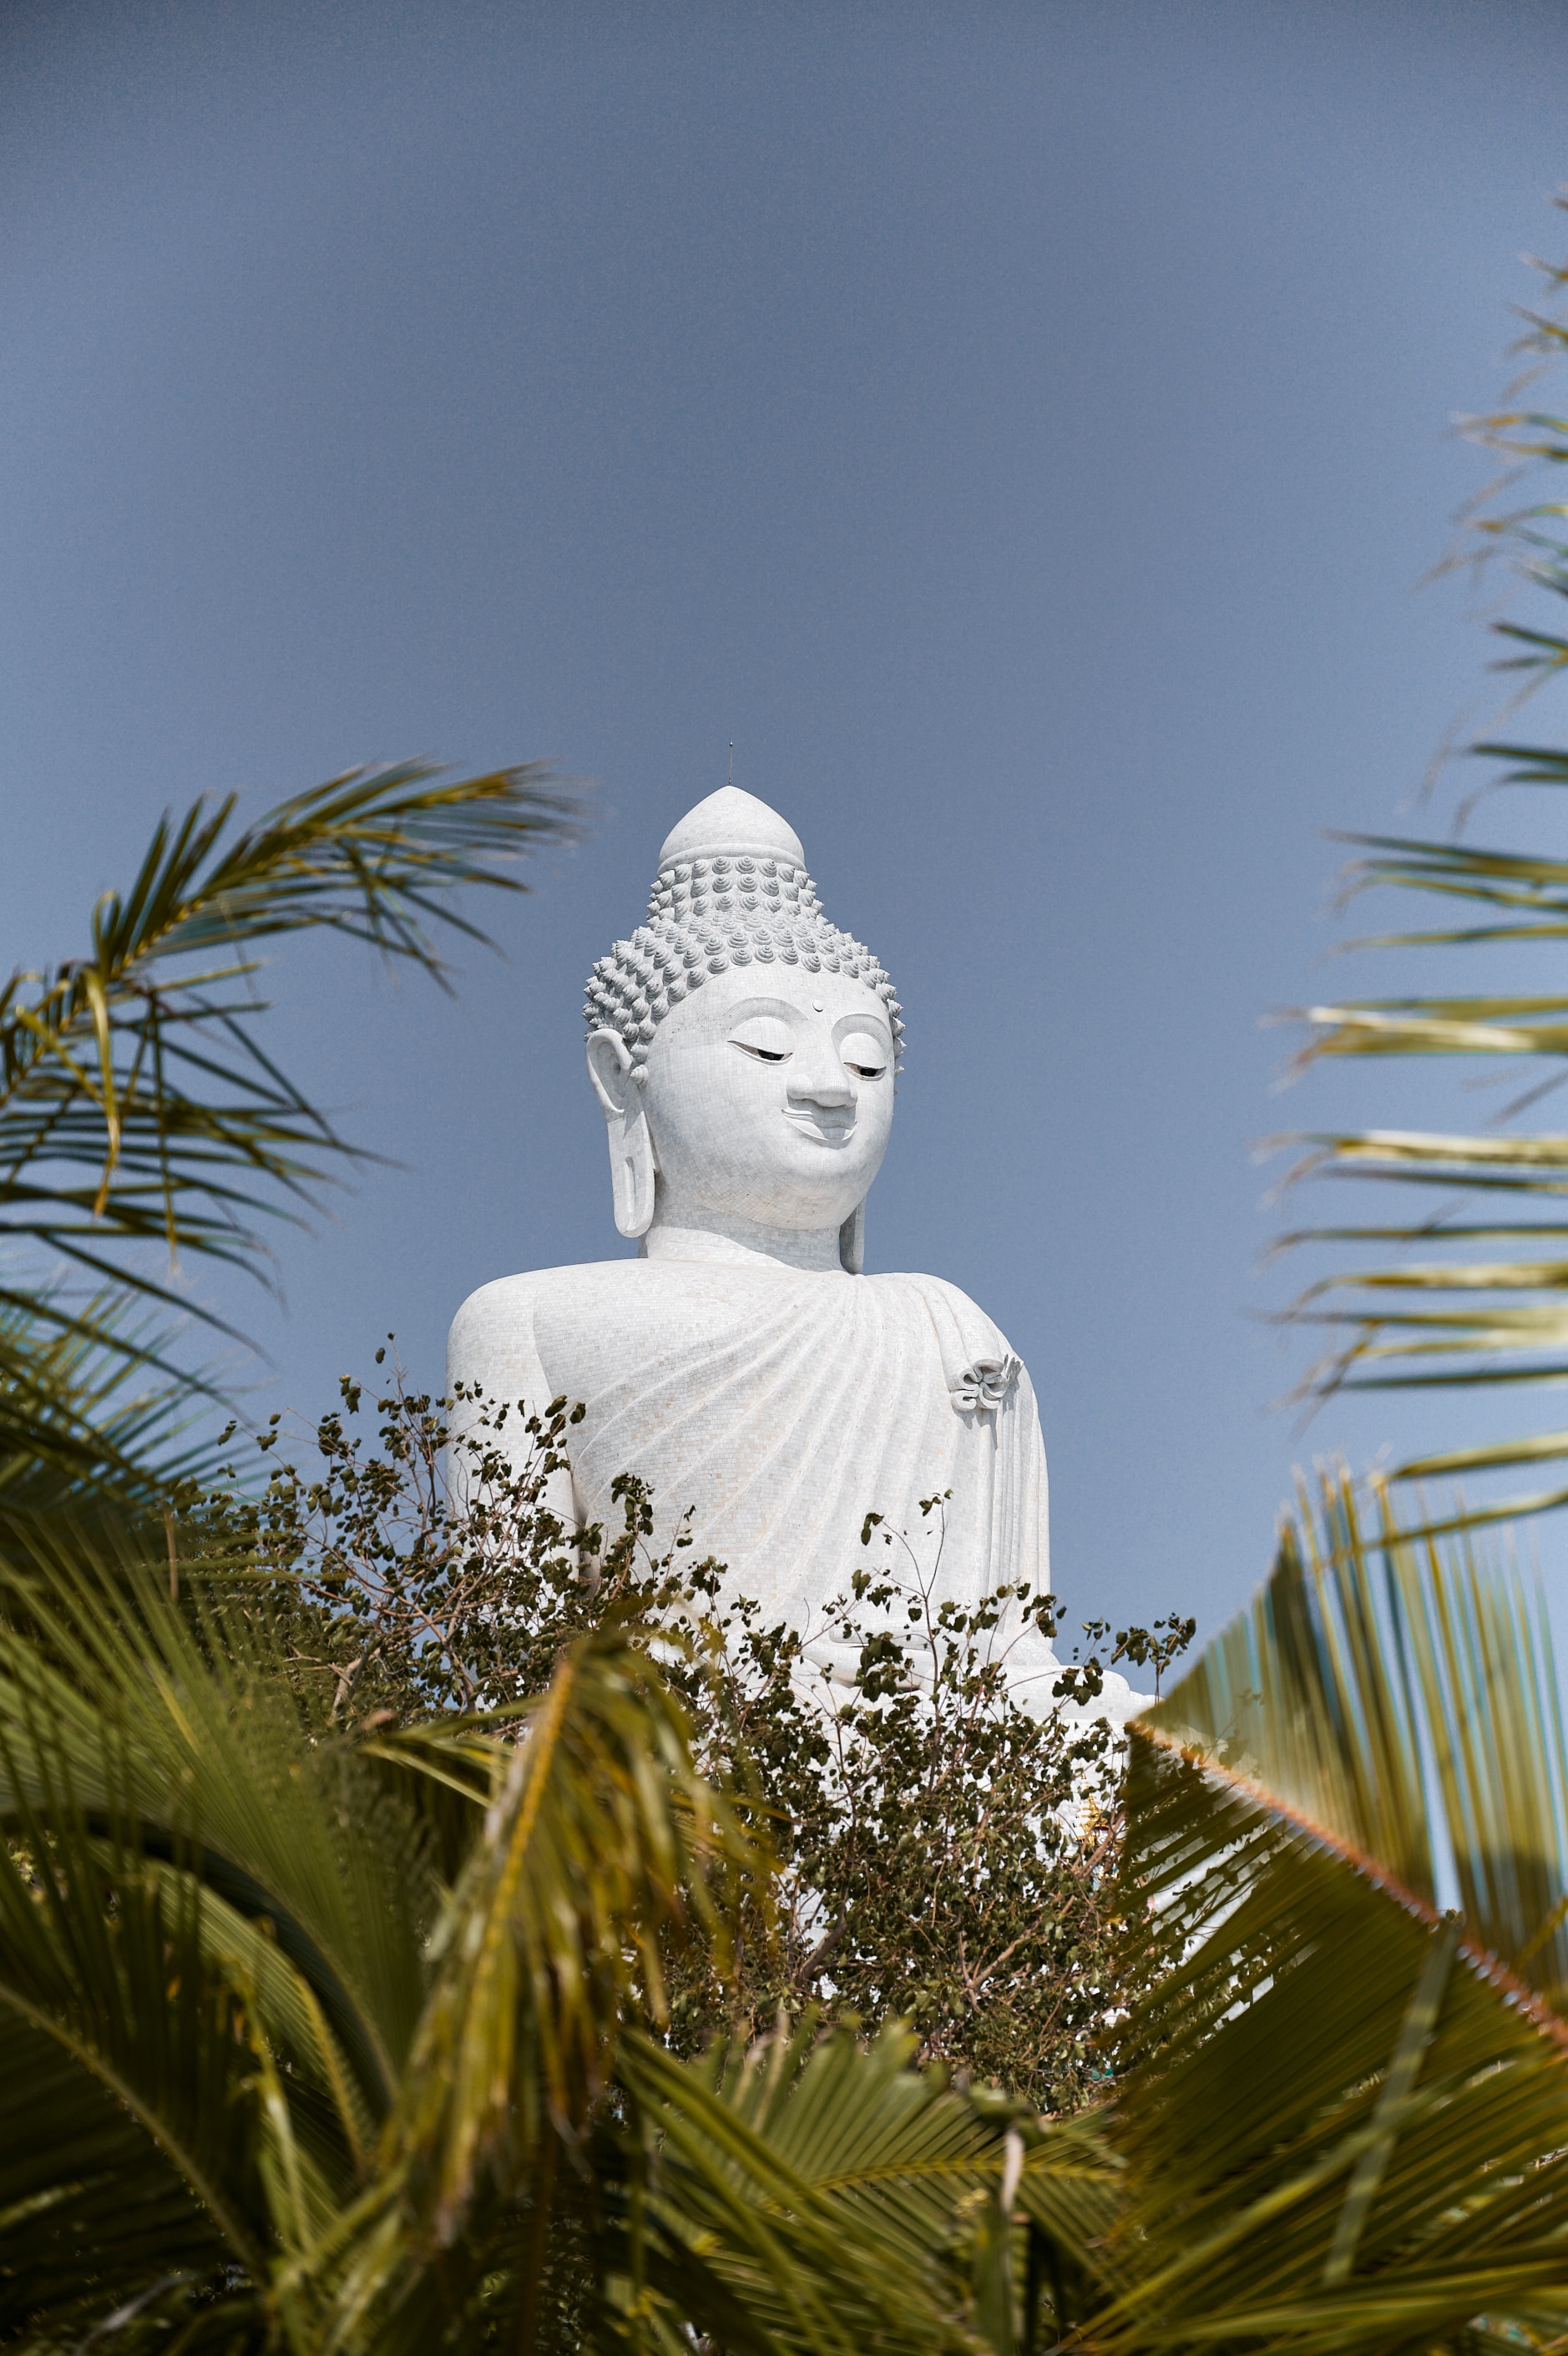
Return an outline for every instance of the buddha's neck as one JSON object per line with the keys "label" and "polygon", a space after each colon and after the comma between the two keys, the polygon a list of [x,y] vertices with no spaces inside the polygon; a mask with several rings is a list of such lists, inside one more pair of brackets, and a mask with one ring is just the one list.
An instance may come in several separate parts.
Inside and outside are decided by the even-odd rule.
{"label": "buddha's neck", "polygon": [[701,1226],[658,1215],[641,1242],[641,1256],[656,1259],[773,1266],[812,1272],[843,1274],[838,1228],[804,1231],[767,1226],[741,1219],[704,1216]]}

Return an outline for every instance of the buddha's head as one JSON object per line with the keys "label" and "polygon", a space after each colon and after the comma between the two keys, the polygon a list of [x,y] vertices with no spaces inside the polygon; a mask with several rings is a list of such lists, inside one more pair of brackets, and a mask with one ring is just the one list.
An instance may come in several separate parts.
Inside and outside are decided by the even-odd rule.
{"label": "buddha's head", "polygon": [[623,1235],[643,1236],[654,1226],[728,1233],[758,1230],[805,1236],[838,1231],[843,1265],[860,1267],[864,1202],[887,1144],[903,1024],[888,977],[868,951],[825,922],[795,834],[764,802],[727,787],[691,810],[663,843],[647,924],[597,964],[586,988],[589,1072],[608,1126],[617,1222]]}

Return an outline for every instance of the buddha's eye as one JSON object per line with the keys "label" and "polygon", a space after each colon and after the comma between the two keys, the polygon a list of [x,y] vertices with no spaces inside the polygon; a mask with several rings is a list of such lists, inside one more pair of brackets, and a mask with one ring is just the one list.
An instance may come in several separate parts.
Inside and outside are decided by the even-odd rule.
{"label": "buddha's eye", "polygon": [[888,1068],[887,1047],[870,1031],[852,1032],[840,1042],[840,1051],[846,1070],[857,1077],[868,1081],[880,1079]]}
{"label": "buddha's eye", "polygon": [[757,1013],[744,1019],[730,1035],[730,1043],[754,1060],[775,1066],[789,1060],[794,1044],[789,1026],[777,1016]]}

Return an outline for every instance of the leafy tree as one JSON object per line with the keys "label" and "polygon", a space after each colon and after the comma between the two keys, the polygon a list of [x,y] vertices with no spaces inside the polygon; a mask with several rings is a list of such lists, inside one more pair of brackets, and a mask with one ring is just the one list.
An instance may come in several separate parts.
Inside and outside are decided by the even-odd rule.
{"label": "leafy tree", "polygon": [[[1101,1688],[1104,1641],[1058,1682],[1079,1714],[1036,1716],[1009,1691],[1000,1622],[1010,1604],[1055,1631],[1056,1599],[996,1593],[972,1609],[935,1604],[903,1537],[867,1517],[865,1565],[814,1630],[768,1624],[717,1562],[696,1560],[690,1531],[655,1557],[650,1498],[633,1475],[617,1482],[621,1528],[567,1529],[546,1496],[580,1409],[411,1397],[398,1379],[376,1399],[374,1443],[364,1430],[364,1388],[345,1376],[339,1408],[310,1433],[306,1472],[277,1460],[277,1424],[260,1441],[275,1468],[259,1500],[234,1484],[185,1495],[183,1541],[209,1557],[225,1547],[265,1580],[243,1592],[279,1626],[306,1723],[326,1730],[496,1708],[542,1690],[564,1645],[628,1622],[659,1632],[667,1676],[687,1709],[703,1772],[769,1823],[779,1857],[773,1923],[747,1922],[730,1978],[672,1958],[671,2035],[688,2051],[717,2029],[766,2027],[780,2007],[875,2025],[908,2019],[924,2060],[941,2060],[1058,2108],[1076,2103],[1097,2078],[1092,2034],[1115,2000],[1117,1761],[1091,1704]],[[1111,1657],[1165,1664],[1192,1634],[1192,1622],[1120,1633]],[[822,1635],[854,1665],[848,1683],[832,1683],[812,1663]],[[504,1442],[521,1425],[529,1444],[519,1457]]]}

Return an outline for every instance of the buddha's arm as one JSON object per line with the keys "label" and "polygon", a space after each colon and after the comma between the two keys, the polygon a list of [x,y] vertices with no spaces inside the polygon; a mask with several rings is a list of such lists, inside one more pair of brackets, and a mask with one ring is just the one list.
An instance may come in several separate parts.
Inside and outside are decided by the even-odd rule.
{"label": "buddha's arm", "polygon": [[[478,1392],[492,1421],[501,1406],[509,1410],[499,1434],[501,1449],[516,1468],[521,1469],[532,1449],[524,1426],[528,1417],[543,1413],[556,1392],[541,1361],[534,1332],[535,1278],[521,1274],[485,1285],[465,1301],[451,1326],[447,1350],[447,1392]],[[543,1502],[570,1526],[580,1526],[583,1519],[569,1471],[552,1475],[543,1492]],[[457,1402],[451,1420],[458,1436],[474,1426],[479,1404],[471,1396]]]}

